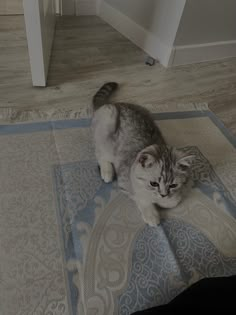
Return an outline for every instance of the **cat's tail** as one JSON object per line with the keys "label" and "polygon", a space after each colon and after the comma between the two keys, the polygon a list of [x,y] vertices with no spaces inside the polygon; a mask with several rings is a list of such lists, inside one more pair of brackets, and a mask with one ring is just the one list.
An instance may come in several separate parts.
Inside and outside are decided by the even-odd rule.
{"label": "cat's tail", "polygon": [[94,96],[93,99],[93,105],[94,111],[101,107],[102,105],[106,104],[111,94],[118,88],[118,84],[115,82],[107,82],[109,83],[105,83],[97,92]]}

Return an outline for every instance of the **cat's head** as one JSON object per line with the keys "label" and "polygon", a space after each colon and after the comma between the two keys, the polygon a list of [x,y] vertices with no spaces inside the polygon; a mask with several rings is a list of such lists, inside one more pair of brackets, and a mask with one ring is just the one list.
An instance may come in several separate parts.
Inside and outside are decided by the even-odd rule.
{"label": "cat's head", "polygon": [[139,186],[151,193],[153,197],[158,199],[173,195],[175,193],[180,190],[187,181],[188,181],[190,168],[195,157],[186,153],[181,150],[173,148],[167,147],[161,148],[157,145],[153,145],[146,148],[139,153],[136,160],[135,165],[135,177],[137,182]]}

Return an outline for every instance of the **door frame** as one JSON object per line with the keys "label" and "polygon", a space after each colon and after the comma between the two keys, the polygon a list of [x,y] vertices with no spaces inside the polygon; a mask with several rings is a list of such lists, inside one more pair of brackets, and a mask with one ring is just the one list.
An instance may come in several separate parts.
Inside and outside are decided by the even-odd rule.
{"label": "door frame", "polygon": [[55,2],[48,2],[52,5],[50,13],[50,20],[44,20],[45,9],[43,4],[43,0],[23,0],[24,17],[25,21],[28,48],[31,71],[32,80],[33,86],[40,86],[45,87],[47,82],[47,77],[50,59],[55,27],[56,19],[56,15]]}

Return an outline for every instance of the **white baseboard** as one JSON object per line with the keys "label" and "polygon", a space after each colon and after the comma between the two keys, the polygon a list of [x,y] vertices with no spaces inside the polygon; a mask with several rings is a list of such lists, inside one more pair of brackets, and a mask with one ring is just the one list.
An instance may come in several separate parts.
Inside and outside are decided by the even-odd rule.
{"label": "white baseboard", "polygon": [[174,66],[201,62],[214,60],[223,59],[231,57],[236,57],[236,40],[234,41],[230,41],[216,42],[196,45],[178,46],[174,46],[172,50],[170,61],[170,66]]}
{"label": "white baseboard", "polygon": [[99,12],[100,12],[99,16],[105,21],[143,50],[149,55],[155,59],[159,60],[160,63],[165,66],[168,66],[170,58],[172,51],[172,47],[169,46],[160,41],[160,39],[154,34],[148,31],[136,23],[128,17],[119,11],[103,1],[100,8]]}

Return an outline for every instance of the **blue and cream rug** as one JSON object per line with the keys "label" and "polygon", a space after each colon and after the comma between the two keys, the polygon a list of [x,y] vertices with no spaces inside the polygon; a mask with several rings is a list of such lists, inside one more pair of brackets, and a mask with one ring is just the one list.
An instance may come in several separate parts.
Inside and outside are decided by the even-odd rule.
{"label": "blue and cream rug", "polygon": [[95,158],[90,126],[90,118],[47,121],[47,116],[36,122],[6,124],[0,126],[1,195],[0,220],[0,314],[2,309],[4,314],[17,314],[128,315],[135,311],[166,303],[193,283],[204,277],[228,276],[236,273],[236,141],[217,118],[205,107],[189,106],[171,109],[153,114],[167,141],[173,146],[187,147],[197,155],[197,162],[192,171],[194,186],[187,198],[175,209],[162,212],[162,224],[154,229],[145,225],[133,202],[117,190],[116,183],[104,184],[100,178]]}

